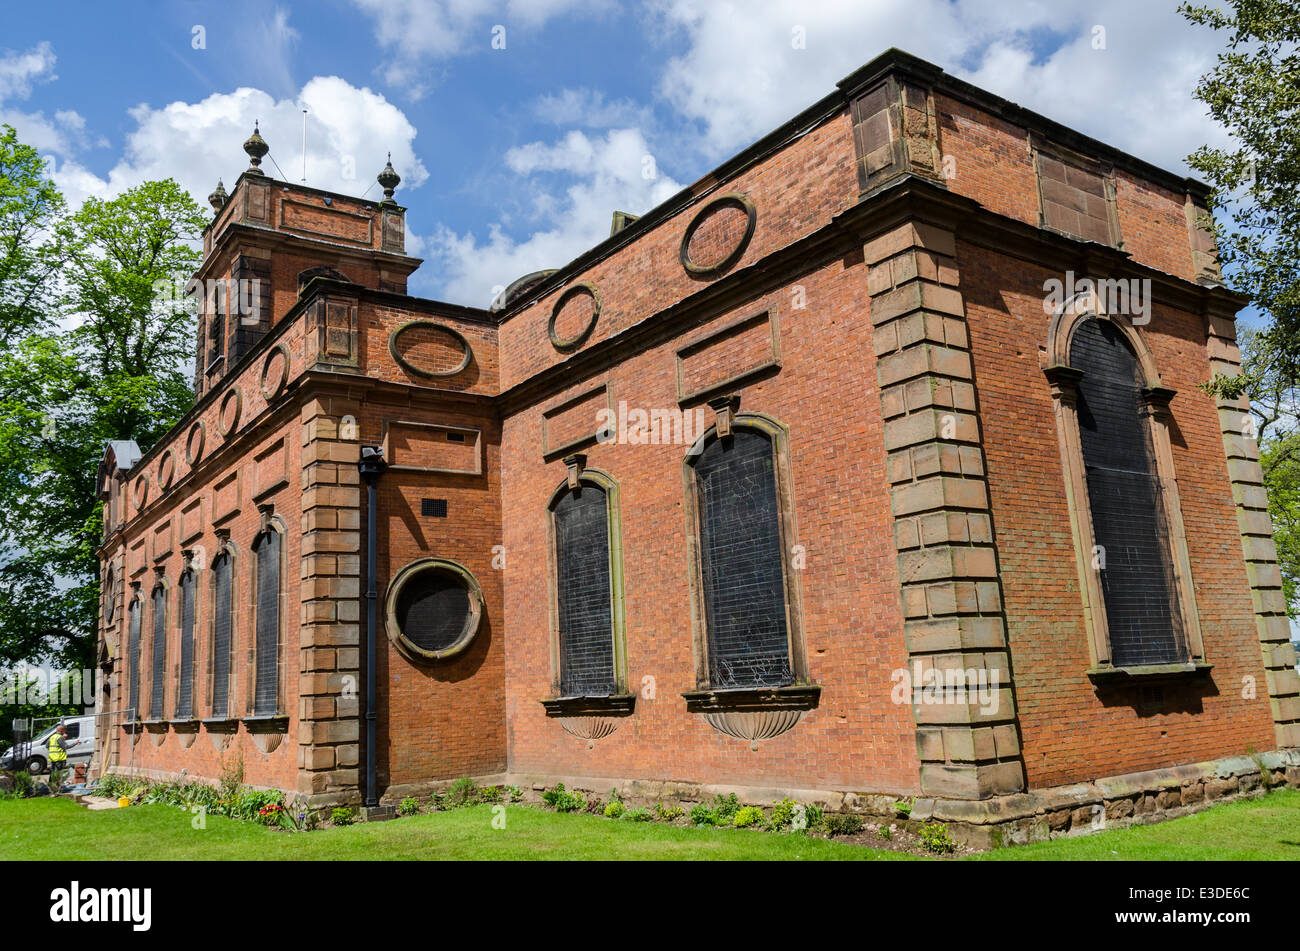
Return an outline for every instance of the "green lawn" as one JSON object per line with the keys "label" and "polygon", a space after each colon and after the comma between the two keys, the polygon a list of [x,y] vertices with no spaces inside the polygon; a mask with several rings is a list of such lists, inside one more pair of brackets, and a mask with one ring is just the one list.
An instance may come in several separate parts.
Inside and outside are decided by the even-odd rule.
{"label": "green lawn", "polygon": [[[493,807],[485,805],[435,814],[292,835],[218,817],[207,817],[205,830],[192,829],[190,813],[160,804],[89,812],[68,799],[0,800],[0,860],[222,859],[670,859],[887,860],[912,858],[903,854],[825,840],[740,830],[694,829],[554,813],[527,806],[506,806],[506,829],[492,828]],[[1260,800],[1223,805],[1191,817],[1154,825],[973,855],[976,860],[1300,859],[1300,791],[1283,790]]]}

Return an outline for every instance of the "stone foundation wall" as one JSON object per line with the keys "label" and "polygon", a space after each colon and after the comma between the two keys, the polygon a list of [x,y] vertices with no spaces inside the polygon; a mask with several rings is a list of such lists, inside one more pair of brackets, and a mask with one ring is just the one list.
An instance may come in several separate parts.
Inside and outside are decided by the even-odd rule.
{"label": "stone foundation wall", "polygon": [[[1016,845],[1153,823],[1192,814],[1219,803],[1258,796],[1281,787],[1300,788],[1300,750],[1287,749],[1127,774],[1087,782],[1040,789],[983,800],[914,798],[909,816],[901,816],[897,809],[899,796],[871,792],[730,785],[576,776],[503,773],[473,777],[478,785],[516,785],[524,791],[526,802],[539,802],[541,792],[562,782],[569,790],[604,796],[614,787],[630,806],[661,800],[692,803],[712,800],[717,795],[735,794],[743,805],[768,806],[785,797],[816,805],[831,813],[851,813],[888,820],[912,831],[929,822],[944,822],[956,842],[977,849]],[[382,802],[396,803],[406,796],[424,797],[449,788],[451,780],[388,787]]]}

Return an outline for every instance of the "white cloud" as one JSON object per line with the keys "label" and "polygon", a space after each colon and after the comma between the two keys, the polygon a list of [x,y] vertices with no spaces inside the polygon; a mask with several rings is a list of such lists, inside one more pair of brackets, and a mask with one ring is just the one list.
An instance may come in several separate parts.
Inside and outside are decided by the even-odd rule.
{"label": "white cloud", "polygon": [[128,112],[137,126],[128,136],[122,157],[105,178],[94,176],[75,163],[64,162],[54,176],[74,205],[88,194],[115,194],[144,180],[173,177],[202,203],[220,178],[229,186],[248,165],[242,146],[257,119],[272,151],[262,166],[271,175],[297,182],[302,176],[302,107],[307,109],[307,184],[356,196],[368,190],[391,149],[394,165],[403,177],[402,189],[418,187],[429,175],[413,150],[416,130],[402,111],[376,92],[353,86],[339,77],[316,77],[307,83],[296,98],[277,99],[262,90],[248,88],[212,95],[196,103],[174,102],[157,109],[142,103]]}
{"label": "white cloud", "polygon": [[41,151],[65,153],[88,147],[92,141],[85,131],[85,119],[74,110],[58,110],[51,118],[42,111],[28,112],[13,106],[13,100],[24,100],[31,96],[33,85],[55,81],[58,77],[54,72],[56,57],[50,44],[43,42],[24,52],[6,52],[0,56],[0,123],[7,123],[15,128],[23,141]]}
{"label": "white cloud", "polygon": [[[651,152],[642,133],[636,129],[616,129],[594,139],[574,130],[555,143],[534,142],[511,150],[505,156],[506,167],[523,178],[522,188],[541,197],[540,207],[547,211],[548,226],[519,241],[507,235],[499,223],[489,227],[485,241],[441,227],[430,237],[428,250],[443,278],[441,292],[446,299],[486,307],[501,287],[532,270],[560,267],[606,238],[613,210],[642,214],[678,192],[682,186],[646,161]],[[554,181],[563,178],[567,187]]]}
{"label": "white cloud", "polygon": [[[697,121],[704,128],[704,153],[716,159],[744,146],[832,90],[835,82],[892,45],[905,49],[1002,96],[1162,166],[1179,169],[1183,158],[1202,143],[1222,137],[1189,92],[1209,66],[1223,39],[1183,21],[1172,4],[1133,3],[1129,0],[1065,0],[1012,4],[962,0],[828,0],[814,5],[786,0],[696,3],[692,0],[660,0],[655,16],[687,39],[687,51],[669,61],[662,74],[659,90],[684,118]],[[1104,27],[1106,49],[1092,49],[1094,26]],[[1045,57],[1035,55],[1036,43],[1056,49]],[[805,48],[795,48],[801,30]]]}
{"label": "white cloud", "polygon": [[25,52],[6,51],[0,57],[0,101],[13,98],[24,99],[30,96],[33,82],[49,82],[57,78],[53,71],[56,60],[51,44],[46,41]]}
{"label": "white cloud", "polygon": [[516,28],[535,30],[553,18],[580,10],[599,11],[610,7],[610,0],[509,0],[504,5],[488,0],[353,0],[354,4],[374,21],[375,39],[391,56],[381,72],[386,83],[402,88],[414,100],[426,93],[438,62],[471,52],[492,51],[493,31],[497,26],[505,27],[505,50],[509,49],[511,31]]}
{"label": "white cloud", "polygon": [[580,126],[589,128],[636,127],[646,129],[651,123],[651,114],[649,109],[626,98],[612,101],[606,99],[601,91],[584,88],[564,88],[558,93],[546,94],[538,98],[530,110],[530,117],[558,125]]}

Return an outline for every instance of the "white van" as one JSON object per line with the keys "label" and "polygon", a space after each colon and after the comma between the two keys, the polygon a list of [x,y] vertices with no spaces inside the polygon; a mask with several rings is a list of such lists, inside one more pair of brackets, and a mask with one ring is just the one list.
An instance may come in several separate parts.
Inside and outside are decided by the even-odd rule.
{"label": "white van", "polygon": [[67,729],[66,743],[69,767],[89,764],[94,751],[96,717],[92,715],[81,716],[71,716],[49,724],[30,741],[25,752],[26,759],[15,766],[13,762],[13,750],[7,751],[0,759],[0,770],[24,769],[33,774],[48,772],[49,766],[49,754],[48,741],[60,721]]}

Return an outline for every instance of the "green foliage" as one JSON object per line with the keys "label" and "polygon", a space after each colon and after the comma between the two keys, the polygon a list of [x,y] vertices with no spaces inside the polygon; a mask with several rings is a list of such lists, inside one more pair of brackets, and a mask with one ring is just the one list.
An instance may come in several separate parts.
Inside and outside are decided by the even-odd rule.
{"label": "green foliage", "polygon": [[478,790],[478,800],[487,803],[493,803],[500,802],[502,798],[502,792],[501,788],[493,785],[483,787]]}
{"label": "green foliage", "polygon": [[510,802],[518,802],[522,800],[524,796],[523,790],[516,785],[508,785],[503,788],[504,792],[508,794]]}
{"label": "green foliage", "polygon": [[808,804],[805,808],[805,813],[807,828],[812,829],[824,823],[826,813],[821,806],[814,804]]}
{"label": "green foliage", "polygon": [[419,810],[419,801],[414,797],[409,796],[402,799],[398,806],[397,811],[400,816],[411,816],[417,814]]}
{"label": "green foliage", "polygon": [[923,847],[928,851],[939,854],[952,853],[956,848],[956,843],[950,836],[946,823],[931,822],[922,826],[919,833]]}
{"label": "green foliage", "polygon": [[895,803],[894,807],[897,814],[904,818],[910,817],[913,810],[914,800],[900,800]]}
{"label": "green foliage", "polygon": [[689,814],[691,824],[697,826],[716,826],[722,824],[719,819],[716,810],[706,803],[698,803],[691,807]]}
{"label": "green foliage", "polygon": [[348,807],[334,807],[331,813],[331,823],[336,826],[347,826],[354,823],[355,817],[352,809]]}
{"label": "green foliage", "polygon": [[14,339],[48,324],[53,277],[63,256],[53,232],[65,209],[64,201],[53,183],[46,175],[45,164],[37,149],[18,140],[15,129],[7,124],[0,126],[0,339]]}
{"label": "green foliage", "polygon": [[617,819],[621,817],[626,810],[624,805],[621,800],[615,799],[606,805],[603,813],[606,818],[613,819]]}
{"label": "green foliage", "polygon": [[446,792],[446,808],[457,808],[475,804],[479,799],[479,791],[472,779],[465,777],[461,777],[453,782]]}
{"label": "green foliage", "polygon": [[1184,3],[1179,10],[1191,22],[1223,33],[1226,45],[1212,70],[1201,78],[1195,94],[1230,135],[1230,148],[1200,147],[1187,161],[1212,185],[1209,203],[1216,216],[1212,224],[1227,280],[1265,313],[1263,330],[1241,334],[1242,372],[1233,378],[1217,376],[1202,389],[1226,398],[1249,396],[1258,426],[1257,437],[1289,611],[1294,617],[1300,564],[1300,435],[1297,431],[1297,382],[1300,378],[1300,138],[1293,133],[1300,124],[1300,64],[1296,54],[1300,25],[1292,0],[1233,0],[1213,7]]}
{"label": "green foliage", "polygon": [[717,816],[717,825],[727,825],[731,824],[740,807],[737,795],[733,793],[725,795],[716,795],[714,801],[714,809]]}
{"label": "green foliage", "polygon": [[623,816],[624,821],[646,822],[654,821],[654,816],[649,809],[642,807],[626,811]]}
{"label": "green foliage", "polygon": [[852,835],[860,832],[863,826],[863,821],[861,817],[855,814],[837,813],[829,813],[822,816],[822,823],[830,836],[845,835]]}
{"label": "green foliage", "polygon": [[878,838],[886,840],[892,839],[892,830],[890,826],[882,824],[878,828],[876,833]]}
{"label": "green foliage", "polygon": [[772,827],[777,830],[787,829],[792,825],[797,803],[792,799],[787,797],[774,803],[771,821]]}
{"label": "green foliage", "polygon": [[744,828],[762,825],[766,818],[764,811],[758,806],[746,806],[738,809],[733,818],[732,823],[736,828]]}
{"label": "green foliage", "polygon": [[[100,590],[95,553],[103,528],[95,484],[96,470],[108,439],[133,438],[145,452],[192,406],[193,317],[189,309],[159,300],[154,287],[184,280],[199,262],[198,242],[207,219],[192,198],[171,180],[143,183],[110,200],[88,199],[76,213],[64,216],[57,196],[35,196],[22,172],[14,199],[8,180],[0,184],[0,323],[13,325],[0,339],[0,539],[0,664],[46,657],[72,668],[92,667]],[[5,252],[5,231],[16,219],[5,215],[17,201],[17,240],[26,244],[17,257],[58,272],[58,281],[43,280],[46,292],[28,294],[12,284],[13,256]],[[20,150],[7,131],[0,139],[0,171],[7,173],[10,158]],[[24,297],[22,305],[12,305],[11,293]]]}
{"label": "green foliage", "polygon": [[679,819],[685,814],[685,810],[680,806],[666,806],[661,802],[656,802],[654,806],[654,814],[657,819],[661,821],[670,822]]}
{"label": "green foliage", "polygon": [[14,783],[13,793],[16,798],[26,798],[31,795],[34,787],[34,783],[31,774],[25,770],[19,770],[13,773]]}
{"label": "green foliage", "polygon": [[543,801],[557,811],[564,813],[582,811],[586,808],[587,803],[581,793],[567,791],[563,783],[559,783],[554,788],[544,791],[542,797]]}

